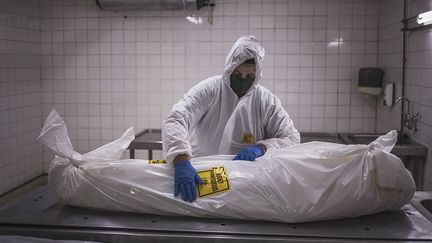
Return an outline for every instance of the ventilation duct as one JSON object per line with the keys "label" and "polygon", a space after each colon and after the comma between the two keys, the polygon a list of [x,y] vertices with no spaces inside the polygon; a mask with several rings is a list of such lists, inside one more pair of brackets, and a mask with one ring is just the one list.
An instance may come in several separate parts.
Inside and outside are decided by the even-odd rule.
{"label": "ventilation duct", "polygon": [[96,0],[96,4],[103,10],[119,11],[136,10],[179,10],[183,9],[188,10],[197,10],[209,4],[209,0]]}

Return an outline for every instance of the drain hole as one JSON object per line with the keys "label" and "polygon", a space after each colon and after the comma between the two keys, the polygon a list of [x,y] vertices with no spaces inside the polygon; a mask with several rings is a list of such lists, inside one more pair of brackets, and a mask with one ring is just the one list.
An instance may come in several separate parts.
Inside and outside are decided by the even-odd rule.
{"label": "drain hole", "polygon": [[37,199],[32,200],[35,202],[39,200]]}
{"label": "drain hole", "polygon": [[370,231],[370,228],[364,228],[364,230],[369,231]]}
{"label": "drain hole", "polygon": [[156,222],[156,220],[151,220],[152,223]]}
{"label": "drain hole", "polygon": [[87,217],[83,217],[83,219],[87,220],[89,218]]}
{"label": "drain hole", "polygon": [[224,223],[219,224],[222,226],[223,226],[227,225]]}
{"label": "drain hole", "polygon": [[297,229],[299,227],[297,226],[292,226],[293,229]]}
{"label": "drain hole", "polygon": [[39,199],[40,197],[40,199],[44,197],[40,196],[38,196]]}

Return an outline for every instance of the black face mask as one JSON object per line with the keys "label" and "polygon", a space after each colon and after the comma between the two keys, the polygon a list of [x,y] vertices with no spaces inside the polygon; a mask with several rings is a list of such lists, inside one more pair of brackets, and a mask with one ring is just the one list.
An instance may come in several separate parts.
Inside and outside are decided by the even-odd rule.
{"label": "black face mask", "polygon": [[246,93],[252,85],[255,79],[255,77],[251,78],[247,78],[243,79],[240,75],[232,74],[230,76],[230,86],[232,89],[237,95],[240,98],[246,94]]}

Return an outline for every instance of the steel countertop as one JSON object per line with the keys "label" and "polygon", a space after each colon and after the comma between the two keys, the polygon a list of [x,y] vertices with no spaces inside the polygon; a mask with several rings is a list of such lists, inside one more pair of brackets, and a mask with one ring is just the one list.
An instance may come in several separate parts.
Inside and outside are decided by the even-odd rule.
{"label": "steel countertop", "polygon": [[[162,150],[162,144],[161,129],[145,129],[136,134],[135,139],[131,143],[128,148],[129,149],[157,150]],[[306,142],[315,141],[321,141],[339,143],[343,144],[344,142],[339,138],[337,133],[321,133],[309,132],[301,133],[301,137],[302,143]]]}
{"label": "steel countertop", "polygon": [[7,207],[0,209],[0,234],[10,234],[57,239],[89,240],[107,242],[141,242],[145,241],[172,242],[270,242],[327,242],[384,241],[432,241],[432,225],[415,207],[410,204],[395,212],[383,213],[355,218],[296,224],[226,219],[219,219],[197,218],[181,216],[167,216],[90,210],[86,209],[63,205],[50,191],[47,185],[21,198]]}

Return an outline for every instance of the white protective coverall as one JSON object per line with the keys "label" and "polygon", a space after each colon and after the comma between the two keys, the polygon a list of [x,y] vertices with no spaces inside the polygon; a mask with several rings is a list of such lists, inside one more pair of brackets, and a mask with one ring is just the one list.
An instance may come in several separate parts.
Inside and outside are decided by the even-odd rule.
{"label": "white protective coverall", "polygon": [[[179,102],[175,104],[163,122],[162,129],[163,152],[168,161],[172,162],[177,155],[182,154],[194,157],[218,154],[236,154],[243,148],[259,143],[264,145],[268,148],[280,148],[300,143],[300,136],[288,114],[277,97],[267,89],[260,85],[262,74],[262,62],[265,52],[259,41],[253,36],[249,35],[239,38],[234,44],[226,58],[223,75],[211,77],[199,83],[188,91]],[[236,67],[249,59],[254,59],[256,67],[256,78],[250,89],[243,97],[239,98],[230,87],[230,76]]]}

